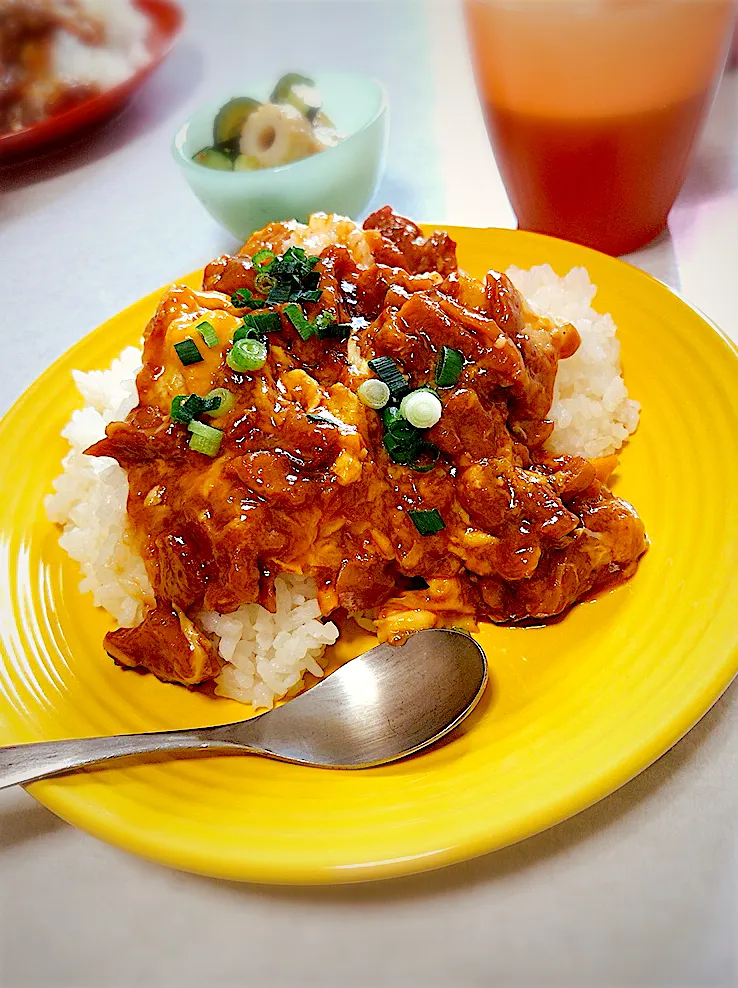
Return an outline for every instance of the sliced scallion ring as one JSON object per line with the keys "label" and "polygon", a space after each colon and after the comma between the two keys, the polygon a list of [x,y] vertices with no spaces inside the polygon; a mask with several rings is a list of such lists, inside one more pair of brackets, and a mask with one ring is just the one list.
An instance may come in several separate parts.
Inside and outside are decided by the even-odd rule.
{"label": "sliced scallion ring", "polygon": [[226,364],[235,371],[241,372],[261,369],[266,364],[268,349],[266,343],[258,339],[243,339],[236,341],[226,357]]}
{"label": "sliced scallion ring", "polygon": [[416,449],[416,455],[415,459],[410,465],[415,472],[422,473],[428,472],[434,468],[440,456],[440,449],[434,444],[423,440]]}
{"label": "sliced scallion ring", "polygon": [[390,396],[390,391],[388,386],[382,381],[375,378],[364,381],[357,390],[357,396],[364,405],[377,410],[384,408],[389,400]]}
{"label": "sliced scallion ring", "polygon": [[220,341],[217,333],[211,323],[207,321],[203,321],[202,323],[198,324],[196,328],[208,348],[212,348],[218,346]]}
{"label": "sliced scallion ring", "polygon": [[265,272],[261,272],[256,275],[254,283],[256,290],[262,294],[268,295],[275,284],[275,279],[269,274]]}
{"label": "sliced scallion ring", "polygon": [[274,261],[276,256],[273,251],[265,248],[260,250],[253,256],[252,261],[254,264],[260,268],[266,267]]}
{"label": "sliced scallion ring", "polygon": [[218,404],[211,407],[211,409],[205,408],[204,413],[209,415],[214,418],[222,416],[226,414],[235,406],[236,400],[232,392],[224,388],[215,388],[206,395],[205,402],[217,400]]}
{"label": "sliced scallion ring", "polygon": [[233,337],[233,342],[243,339],[261,336],[273,332],[280,331],[282,324],[279,314],[275,312],[259,312],[245,315],[243,318],[243,325],[236,330]]}
{"label": "sliced scallion ring", "polygon": [[377,357],[368,361],[370,367],[381,381],[382,380],[388,386],[393,399],[399,400],[408,393],[409,389],[407,381],[400,371],[393,359],[388,357]]}
{"label": "sliced scallion ring", "polygon": [[443,345],[441,348],[436,368],[436,386],[440,388],[449,388],[454,386],[458,381],[464,362],[463,354],[458,350]]}
{"label": "sliced scallion ring", "polygon": [[403,398],[400,407],[400,412],[410,424],[419,429],[427,429],[432,427],[440,420],[442,413],[442,405],[440,399],[433,393],[424,389],[420,389],[413,392]]}

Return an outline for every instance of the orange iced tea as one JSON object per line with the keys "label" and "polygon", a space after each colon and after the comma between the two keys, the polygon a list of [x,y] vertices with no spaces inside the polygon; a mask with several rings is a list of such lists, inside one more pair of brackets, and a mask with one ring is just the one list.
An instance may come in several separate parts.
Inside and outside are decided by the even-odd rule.
{"label": "orange iced tea", "polygon": [[612,254],[623,254],[644,245],[661,231],[686,174],[690,152],[714,93],[731,34],[735,5],[733,0],[466,0],[465,8],[479,91],[496,158],[520,226],[584,243]]}

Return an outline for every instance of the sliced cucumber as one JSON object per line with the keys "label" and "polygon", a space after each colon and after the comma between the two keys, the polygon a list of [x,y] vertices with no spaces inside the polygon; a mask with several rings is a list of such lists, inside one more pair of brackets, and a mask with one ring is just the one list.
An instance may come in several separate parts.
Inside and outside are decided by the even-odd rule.
{"label": "sliced cucumber", "polygon": [[254,170],[260,168],[260,164],[257,158],[252,155],[239,154],[235,159],[233,165],[234,170]]}
{"label": "sliced cucumber", "polygon": [[215,145],[215,149],[230,158],[231,162],[235,162],[235,159],[240,155],[239,141],[237,138],[236,140]]}
{"label": "sliced cucumber", "polygon": [[235,97],[227,102],[217,113],[214,123],[214,146],[229,145],[237,148],[238,142],[243,125],[253,111],[261,106],[260,102],[250,97]]}
{"label": "sliced cucumber", "polygon": [[225,170],[233,170],[233,160],[229,154],[217,148],[211,147],[205,147],[193,156],[193,160],[199,164],[212,169]]}
{"label": "sliced cucumber", "polygon": [[322,107],[322,98],[315,88],[315,84],[313,80],[297,73],[288,73],[279,80],[271,94],[270,101],[274,103],[290,103],[312,123],[320,112]]}

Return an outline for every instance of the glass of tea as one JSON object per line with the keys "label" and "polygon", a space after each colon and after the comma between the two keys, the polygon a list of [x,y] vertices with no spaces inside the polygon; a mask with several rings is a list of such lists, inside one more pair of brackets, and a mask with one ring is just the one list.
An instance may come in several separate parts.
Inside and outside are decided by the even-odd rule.
{"label": "glass of tea", "polygon": [[731,38],[736,10],[735,0],[463,0],[479,94],[495,156],[520,227],[579,242],[614,255],[628,253],[649,242],[662,231],[687,170],[690,153],[716,90]]}

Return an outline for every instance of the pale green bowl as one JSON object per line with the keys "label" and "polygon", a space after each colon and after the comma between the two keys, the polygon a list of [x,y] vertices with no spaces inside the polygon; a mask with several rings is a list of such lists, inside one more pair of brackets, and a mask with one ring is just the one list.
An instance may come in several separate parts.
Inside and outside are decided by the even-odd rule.
{"label": "pale green bowl", "polygon": [[303,221],[314,211],[335,212],[356,219],[375,195],[384,169],[389,127],[389,112],[386,92],[379,82],[362,74],[318,72],[310,74],[323,98],[325,111],[339,131],[348,135],[338,145],[292,164],[261,170],[232,172],[210,169],[192,161],[192,156],[203,147],[212,144],[212,127],[217,110],[233,96],[251,96],[266,101],[275,81],[246,83],[197,110],[175,135],[172,152],[192,191],[215,219],[241,241],[269,222],[293,218]]}

